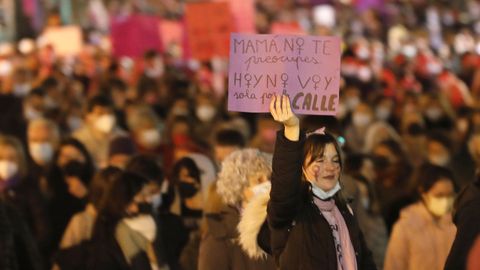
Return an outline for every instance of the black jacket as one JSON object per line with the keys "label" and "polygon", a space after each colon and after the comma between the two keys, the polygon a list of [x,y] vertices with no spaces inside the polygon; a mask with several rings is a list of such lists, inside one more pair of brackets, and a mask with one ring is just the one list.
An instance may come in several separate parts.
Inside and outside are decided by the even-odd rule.
{"label": "black jacket", "polygon": [[475,241],[480,234],[480,179],[478,179],[464,188],[458,196],[455,205],[453,220],[457,228],[457,233],[445,266],[445,270],[463,270],[466,266],[466,262],[469,252]]}
{"label": "black jacket", "polygon": [[[333,238],[329,224],[313,202],[309,183],[302,182],[302,153],[305,140],[304,134],[298,142],[289,141],[284,135],[283,130],[278,132],[273,159],[272,186],[267,212],[267,218],[270,230],[271,244],[271,250],[280,269],[311,270],[319,269],[332,270],[337,270],[337,256]],[[347,205],[337,198],[336,203],[348,227],[350,236],[355,252],[358,270],[376,269],[371,253],[368,249],[355,218],[348,209]]]}
{"label": "black jacket", "polygon": [[39,251],[32,235],[25,221],[20,213],[16,209],[3,199],[0,199],[0,269],[5,270],[39,270],[43,269],[42,265],[43,263]]}

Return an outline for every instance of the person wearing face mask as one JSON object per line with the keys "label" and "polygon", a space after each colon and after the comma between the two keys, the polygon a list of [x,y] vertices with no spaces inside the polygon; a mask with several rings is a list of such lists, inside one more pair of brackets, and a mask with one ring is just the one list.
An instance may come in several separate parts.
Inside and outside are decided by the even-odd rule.
{"label": "person wearing face mask", "polygon": [[[69,138],[62,141],[54,155],[52,165],[47,173],[48,195],[47,194],[48,204],[49,216],[53,233],[52,238],[53,246],[56,248],[69,221],[74,214],[83,211],[87,202],[83,199],[87,184],[90,180],[94,173],[94,166],[91,158],[87,150],[83,144],[74,138]],[[79,169],[72,170],[68,172],[65,171],[66,166],[72,162],[76,162]],[[73,176],[80,174],[82,175],[83,181],[76,177],[66,177],[65,173],[69,174]],[[78,194],[80,198],[73,195]],[[69,192],[70,188],[73,192]]]}
{"label": "person wearing face mask", "polygon": [[70,249],[69,252],[65,252],[63,257],[58,259],[57,263],[61,269],[123,269],[142,270],[159,269],[164,270],[169,268],[160,260],[154,246],[154,241],[157,235],[157,226],[148,208],[152,209],[150,199],[152,192],[148,179],[132,172],[122,172],[113,182],[100,208],[94,225],[92,235],[90,240]]}
{"label": "person wearing face mask", "polygon": [[[266,203],[270,189],[271,161],[271,155],[252,148],[235,151],[225,158],[222,164],[222,168],[218,175],[216,191],[221,200],[211,204],[205,210],[205,217],[202,223],[202,236],[199,254],[199,270],[216,269],[246,269],[275,269],[275,265],[272,257],[265,258],[266,253],[257,251],[257,258],[251,258],[247,252],[242,249],[241,241],[245,247],[251,247],[250,254],[255,254],[255,250],[260,250],[256,240],[262,226],[266,226],[265,215],[259,216],[252,214],[242,217],[249,220],[244,223],[255,224],[250,226],[246,225],[243,233],[236,230],[241,218],[241,213],[246,214],[244,210],[248,204],[261,195],[263,199],[262,207],[257,212],[266,212]],[[211,254],[218,254],[213,258]],[[240,243],[235,240],[240,239]]]}
{"label": "person wearing face mask", "polygon": [[189,230],[189,240],[182,252],[180,259],[180,264],[182,269],[191,270],[196,270],[198,267],[198,250],[200,242],[200,234],[199,229],[204,207],[204,197],[201,191],[202,190],[201,181],[201,171],[192,158],[184,157],[176,162],[173,168],[172,179],[180,198],[180,215],[186,228]]}
{"label": "person wearing face mask", "polygon": [[161,156],[163,156],[165,149],[163,141],[163,136],[162,132],[163,128],[163,123],[155,113],[150,107],[141,106],[136,108],[129,115],[127,120],[128,126],[139,152],[143,154],[155,154]]}
{"label": "person wearing face mask", "polygon": [[19,140],[13,137],[9,136],[0,135],[0,202],[7,204],[15,211],[24,218],[27,223],[29,229],[32,233],[37,246],[31,248],[39,248],[43,256],[43,264],[48,260],[47,253],[51,246],[51,231],[50,223],[48,219],[46,203],[43,199],[38,189],[30,183],[32,180],[27,177],[27,172],[26,155],[23,147]]}
{"label": "person wearing face mask", "polygon": [[57,125],[51,121],[43,118],[39,118],[29,122],[27,130],[27,138],[30,161],[29,168],[29,176],[34,180],[36,185],[38,185],[45,197],[47,192],[46,173],[53,159],[53,155],[60,141],[60,133]]}
{"label": "person wearing face mask", "polygon": [[[113,182],[118,178],[121,173],[120,169],[113,167],[108,167],[96,173],[89,186],[88,203],[83,211],[74,215],[70,220],[66,228],[60,243],[60,249],[68,249],[68,248],[79,244],[83,241],[90,239],[98,212]],[[62,257],[61,254],[56,257]]]}
{"label": "person wearing face mask", "polygon": [[455,196],[454,181],[452,172],[445,168],[433,165],[429,165],[422,168],[418,176],[420,200],[416,203],[407,207],[402,210],[399,220],[395,223],[388,246],[386,256],[384,270],[403,270],[416,269],[421,270],[426,269],[440,270],[444,269],[444,265],[455,236],[456,230],[452,220],[451,213]]}
{"label": "person wearing face mask", "polygon": [[345,132],[346,140],[348,148],[354,152],[361,152],[365,142],[365,139],[368,128],[373,120],[373,116],[372,111],[369,105],[365,103],[360,103],[355,109],[352,113],[352,120],[351,124],[347,127]]}
{"label": "person wearing face mask", "polygon": [[346,157],[345,168],[345,174],[353,178],[358,191],[352,203],[352,207],[357,218],[360,227],[364,234],[366,243],[372,252],[373,258],[376,264],[382,266],[384,262],[385,253],[388,241],[388,232],[381,211],[380,205],[378,199],[378,192],[375,188],[375,183],[377,179],[374,160],[372,156],[365,154],[351,154]]}
{"label": "person wearing face mask", "polygon": [[156,159],[152,156],[146,155],[139,155],[132,158],[126,167],[126,171],[136,173],[146,178],[150,181],[153,188],[152,195],[149,199],[152,206],[152,214],[157,225],[157,236],[154,242],[154,246],[159,259],[166,262],[171,270],[176,270],[180,269],[179,259],[182,251],[188,240],[188,232],[181,218],[177,215],[170,212],[168,201],[172,198],[169,198],[169,194],[162,187],[169,184],[165,181],[163,171]]}
{"label": "person wearing face mask", "polygon": [[219,113],[217,107],[220,107],[215,104],[215,99],[214,95],[202,93],[197,95],[195,101],[195,116],[198,124],[195,126],[194,133],[197,138],[207,139],[212,137],[212,131],[219,119]]}
{"label": "person wearing face mask", "polygon": [[117,136],[126,135],[125,132],[116,127],[116,119],[113,110],[113,103],[106,96],[97,96],[89,100],[85,117],[85,125],[73,133],[73,137],[77,139],[84,144],[95,162],[96,167],[105,167],[108,163],[108,147],[111,140]]}
{"label": "person wearing face mask", "polygon": [[454,127],[453,116],[453,110],[446,100],[444,96],[440,95],[431,94],[427,97],[430,99],[423,112],[427,129],[432,130],[444,130],[448,132]]}
{"label": "person wearing face mask", "polygon": [[353,211],[342,194],[341,175],[343,165],[339,146],[335,137],[322,129],[317,130],[307,135],[301,131],[298,117],[292,112],[290,100],[286,95],[273,97],[270,104],[270,111],[274,119],[284,125],[284,129],[278,132],[273,159],[270,197],[267,210],[267,218],[270,241],[265,241],[275,259],[278,269],[376,269],[371,252],[367,247],[362,233],[353,215]]}

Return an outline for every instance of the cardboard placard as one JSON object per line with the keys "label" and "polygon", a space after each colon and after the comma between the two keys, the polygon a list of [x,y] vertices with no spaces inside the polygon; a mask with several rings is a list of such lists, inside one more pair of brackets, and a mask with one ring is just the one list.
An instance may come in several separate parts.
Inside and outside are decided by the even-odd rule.
{"label": "cardboard placard", "polygon": [[341,42],[339,37],[331,37],[296,35],[252,35],[235,33],[231,35],[230,52],[228,99],[228,109],[232,111],[253,112],[269,112],[269,103],[274,94],[285,94],[289,95],[294,113],[300,114],[335,115],[339,102]]}

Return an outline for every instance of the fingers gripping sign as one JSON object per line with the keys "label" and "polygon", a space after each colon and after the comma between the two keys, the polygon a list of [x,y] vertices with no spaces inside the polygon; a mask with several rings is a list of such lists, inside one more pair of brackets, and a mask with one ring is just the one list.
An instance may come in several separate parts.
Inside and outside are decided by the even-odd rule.
{"label": "fingers gripping sign", "polygon": [[298,140],[300,127],[298,118],[292,110],[290,100],[288,96],[284,95],[280,96],[274,95],[270,103],[270,110],[271,114],[275,121],[283,124],[285,128],[285,136],[290,140],[294,141]]}

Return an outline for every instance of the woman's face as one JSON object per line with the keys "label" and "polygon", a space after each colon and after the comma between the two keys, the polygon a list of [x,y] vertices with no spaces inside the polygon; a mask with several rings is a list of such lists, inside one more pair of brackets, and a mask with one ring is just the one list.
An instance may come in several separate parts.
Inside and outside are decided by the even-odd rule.
{"label": "woman's face", "polygon": [[83,163],[87,162],[86,161],[85,157],[80,150],[75,147],[71,145],[64,145],[60,150],[60,152],[57,160],[57,164],[60,168],[61,167],[65,166],[68,162],[73,161],[77,161]]}
{"label": "woman's face", "polygon": [[304,172],[307,180],[314,184],[318,187],[324,191],[329,191],[334,188],[339,180],[341,168],[340,163],[340,158],[338,153],[335,147],[332,143],[328,143],[325,147],[323,155],[312,162],[310,162],[311,157],[312,156],[308,155],[304,164]]}

